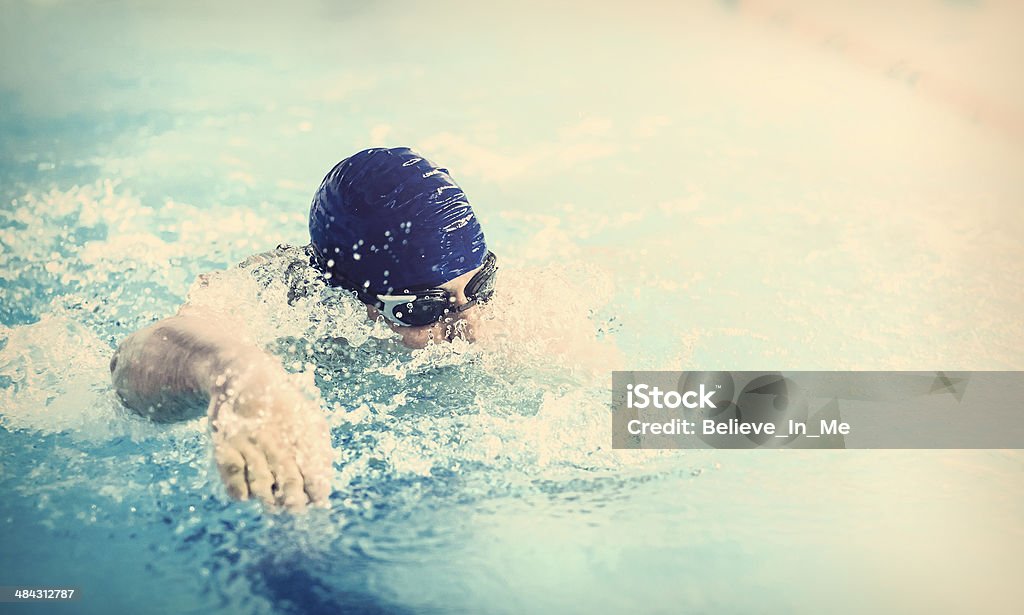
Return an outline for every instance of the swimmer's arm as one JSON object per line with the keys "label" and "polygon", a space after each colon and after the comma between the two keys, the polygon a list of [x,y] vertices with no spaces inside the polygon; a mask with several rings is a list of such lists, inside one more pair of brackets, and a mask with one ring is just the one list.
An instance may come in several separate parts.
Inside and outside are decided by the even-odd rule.
{"label": "swimmer's arm", "polygon": [[143,416],[158,422],[180,421],[199,417],[209,410],[211,397],[216,393],[218,379],[231,365],[247,361],[265,362],[269,358],[259,349],[239,342],[230,332],[231,326],[209,316],[187,312],[160,321],[131,335],[123,341],[111,360],[110,367],[115,390],[128,408]]}
{"label": "swimmer's arm", "polygon": [[111,361],[112,381],[124,404],[145,417],[165,422],[201,416],[204,407],[210,420],[216,463],[229,494],[236,499],[258,498],[267,503],[299,509],[307,504],[325,504],[329,496],[333,454],[327,424],[318,404],[307,397],[295,386],[278,360],[257,347],[242,341],[233,324],[196,309],[182,309],[178,314],[136,332],[124,340]]}

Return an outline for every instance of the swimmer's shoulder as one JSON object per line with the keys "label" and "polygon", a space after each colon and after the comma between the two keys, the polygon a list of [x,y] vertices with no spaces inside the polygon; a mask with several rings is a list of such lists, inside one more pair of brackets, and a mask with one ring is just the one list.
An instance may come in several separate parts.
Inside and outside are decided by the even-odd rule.
{"label": "swimmer's shoulder", "polygon": [[262,266],[278,264],[288,267],[313,267],[311,245],[295,246],[288,244],[279,244],[276,248],[251,255],[236,265],[240,268],[252,269]]}
{"label": "swimmer's shoulder", "polygon": [[276,248],[249,256],[237,265],[240,269],[248,270],[265,288],[275,281],[283,282],[289,289],[289,304],[297,299],[315,293],[323,283],[322,276],[314,265],[312,245],[295,246],[288,244],[279,244]]}

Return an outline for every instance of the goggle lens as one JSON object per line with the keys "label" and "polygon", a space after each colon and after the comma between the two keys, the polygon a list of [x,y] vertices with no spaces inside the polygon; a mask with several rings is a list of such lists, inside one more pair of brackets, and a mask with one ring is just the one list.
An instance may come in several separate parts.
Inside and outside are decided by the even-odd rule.
{"label": "goggle lens", "polygon": [[414,300],[396,304],[390,307],[385,304],[385,314],[390,314],[392,322],[412,326],[421,326],[431,324],[441,319],[449,308],[449,301],[447,297],[425,296],[417,296]]}

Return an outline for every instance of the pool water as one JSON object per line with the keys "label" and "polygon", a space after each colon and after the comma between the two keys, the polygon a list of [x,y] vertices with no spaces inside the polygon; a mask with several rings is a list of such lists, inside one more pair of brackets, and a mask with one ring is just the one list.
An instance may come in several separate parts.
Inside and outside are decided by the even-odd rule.
{"label": "pool water", "polygon": [[[187,5],[82,4],[54,0],[6,4],[0,24],[0,490],[0,585],[77,586],[83,597],[68,612],[415,613],[1012,611],[1024,597],[1024,456],[1017,451],[612,451],[608,399],[612,369],[1024,369],[1024,230],[1022,165],[1019,10],[1011,4],[925,1],[825,9],[812,2],[697,3],[673,8],[652,3],[489,6],[444,2],[419,5],[301,2],[286,9]],[[481,340],[400,352],[341,294],[292,305],[272,274],[267,289],[235,263],[281,243],[304,244],[311,193],[337,159],[373,145],[410,145],[448,168],[467,192],[501,265],[496,299],[480,314],[490,334]],[[124,411],[110,389],[108,361],[128,333],[173,313],[185,299],[244,317],[256,342],[278,355],[300,385],[320,395],[337,453],[330,508],[290,517],[228,500],[212,464],[205,420],[155,426]],[[197,275],[213,271],[210,285],[192,287]]]}

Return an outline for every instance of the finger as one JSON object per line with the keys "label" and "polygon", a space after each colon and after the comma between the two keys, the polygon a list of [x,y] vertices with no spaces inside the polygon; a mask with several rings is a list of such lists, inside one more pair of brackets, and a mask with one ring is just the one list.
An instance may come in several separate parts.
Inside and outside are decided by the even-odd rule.
{"label": "finger", "polygon": [[314,426],[307,434],[303,445],[296,453],[296,462],[302,477],[305,492],[311,503],[326,504],[331,493],[331,478],[333,474],[332,453],[329,431],[326,421],[321,421],[319,425]]}
{"label": "finger", "polygon": [[311,503],[318,504],[326,504],[332,491],[330,480],[331,466],[329,460],[325,463],[311,463],[300,456],[297,465],[302,477],[305,494]]}
{"label": "finger", "polygon": [[240,500],[248,499],[249,492],[245,477],[245,461],[241,454],[233,447],[226,443],[221,443],[215,447],[215,460],[223,482],[230,497]]}
{"label": "finger", "polygon": [[256,445],[246,442],[239,445],[238,449],[245,461],[245,478],[250,494],[257,497],[266,504],[271,505],[275,503],[272,486],[274,481],[273,475],[269,467],[265,454]]}
{"label": "finger", "polygon": [[275,446],[265,447],[267,455],[267,460],[274,475],[277,488],[277,503],[291,509],[302,508],[307,504],[308,500],[303,487],[302,477],[294,460],[290,454],[286,454]]}

